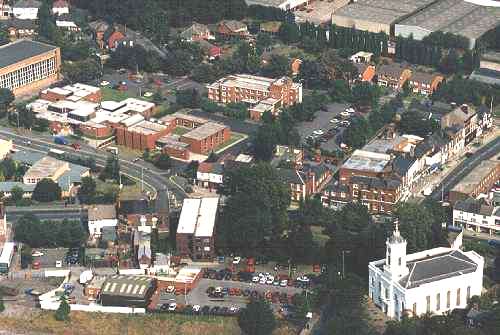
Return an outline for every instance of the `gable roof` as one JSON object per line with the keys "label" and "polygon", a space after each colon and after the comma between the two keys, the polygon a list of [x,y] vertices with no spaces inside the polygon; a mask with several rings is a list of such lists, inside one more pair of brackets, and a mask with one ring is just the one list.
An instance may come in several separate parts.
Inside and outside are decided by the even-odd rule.
{"label": "gable roof", "polygon": [[223,25],[233,32],[237,32],[241,30],[247,30],[247,25],[239,21],[233,20],[224,20],[220,22],[219,25]]}
{"label": "gable roof", "polygon": [[13,8],[40,8],[41,6],[41,2],[36,0],[19,0],[14,4]]}
{"label": "gable roof", "polygon": [[376,70],[378,75],[382,75],[393,78],[399,79],[401,76],[404,70],[408,69],[407,68],[400,64],[396,63],[393,63],[389,64],[384,64],[379,66]]}
{"label": "gable roof", "polygon": [[304,180],[303,179],[300,175],[295,169],[279,168],[277,170],[280,180],[286,183],[291,184],[304,184]]}
{"label": "gable roof", "polygon": [[209,33],[209,30],[207,26],[196,22],[192,22],[194,23],[189,27],[180,33],[180,37],[185,38],[183,39],[188,39],[192,38],[193,35],[199,35],[204,34],[208,31]]}
{"label": "gable roof", "polygon": [[192,234],[201,237],[209,237],[213,235],[217,213],[219,197],[213,198],[189,199],[184,199],[177,230],[177,234]]}
{"label": "gable roof", "polygon": [[409,262],[408,261],[409,274],[401,279],[399,282],[404,288],[414,288],[424,284],[449,278],[476,271],[478,264],[471,259],[460,250],[453,250],[445,253]]}

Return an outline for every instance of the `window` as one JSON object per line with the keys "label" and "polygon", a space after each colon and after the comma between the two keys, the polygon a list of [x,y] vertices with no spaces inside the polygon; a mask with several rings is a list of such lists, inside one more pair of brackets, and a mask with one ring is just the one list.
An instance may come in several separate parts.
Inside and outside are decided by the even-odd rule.
{"label": "window", "polygon": [[389,254],[388,256],[388,264],[390,267],[391,263],[391,258]]}
{"label": "window", "polygon": [[460,306],[461,302],[460,299],[461,291],[459,287],[457,290],[456,302],[456,306]]}
{"label": "window", "polygon": [[428,314],[431,310],[430,307],[430,296],[427,296],[426,299],[426,310]]}
{"label": "window", "polygon": [[452,291],[448,291],[447,294],[447,298],[446,307],[449,308],[450,308],[451,292]]}
{"label": "window", "polygon": [[379,285],[379,291],[381,295],[382,293],[382,284],[380,281],[379,283],[378,287]]}
{"label": "window", "polygon": [[401,266],[402,264],[402,259],[400,256],[398,259],[398,265]]}
{"label": "window", "polygon": [[417,303],[413,303],[413,309],[412,307],[413,313],[414,316],[417,315]]}
{"label": "window", "polygon": [[436,296],[436,311],[439,311],[440,309],[440,294],[439,292]]}
{"label": "window", "polygon": [[468,302],[470,299],[470,294],[471,288],[469,285],[467,288],[466,298],[466,302]]}

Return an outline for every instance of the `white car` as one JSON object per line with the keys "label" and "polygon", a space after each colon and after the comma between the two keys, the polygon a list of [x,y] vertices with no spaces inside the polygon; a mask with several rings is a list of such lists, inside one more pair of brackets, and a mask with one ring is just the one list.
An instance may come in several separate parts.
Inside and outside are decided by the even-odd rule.
{"label": "white car", "polygon": [[106,86],[110,85],[110,82],[105,80],[100,82],[100,86]]}
{"label": "white car", "polygon": [[351,114],[345,111],[343,112],[341,112],[340,115],[345,118],[348,118]]}
{"label": "white car", "polygon": [[44,253],[40,251],[33,251],[32,253],[32,257],[40,257],[44,255]]}
{"label": "white car", "polygon": [[55,262],[55,267],[57,268],[61,268],[62,266],[62,261],[59,260]]}
{"label": "white car", "polygon": [[231,306],[230,308],[230,312],[233,313],[234,313],[238,312],[239,308],[235,306]]}
{"label": "white car", "polygon": [[153,95],[153,93],[151,92],[145,92],[143,96],[147,98],[154,96]]}
{"label": "white car", "polygon": [[199,305],[193,305],[192,309],[194,313],[195,312],[199,312],[201,310],[201,306]]}
{"label": "white car", "polygon": [[270,275],[270,276],[267,277],[266,284],[272,285],[274,281],[274,277]]}
{"label": "white car", "polygon": [[281,280],[280,285],[282,287],[286,287],[288,284],[288,280],[284,279],[285,280]]}
{"label": "white car", "polygon": [[298,281],[305,283],[308,283],[310,280],[307,276],[303,275],[305,276],[301,276],[297,278],[297,282]]}
{"label": "white car", "polygon": [[260,284],[266,284],[267,279],[265,278],[267,277],[261,277],[259,281]]}
{"label": "white car", "polygon": [[237,256],[233,258],[233,262],[232,263],[236,265],[240,263],[241,261],[241,257]]}
{"label": "white car", "polygon": [[261,277],[257,276],[253,276],[255,277],[252,277],[252,282],[257,283],[260,281]]}
{"label": "white car", "polygon": [[336,118],[334,118],[329,121],[329,122],[333,124],[335,124],[339,122],[340,122],[340,120]]}
{"label": "white car", "polygon": [[166,292],[169,293],[174,293],[175,291],[175,287],[173,286],[169,286],[166,288]]}
{"label": "white car", "polygon": [[175,303],[170,303],[168,306],[168,311],[175,311],[177,306],[177,304]]}
{"label": "white car", "polygon": [[344,127],[348,127],[350,126],[350,122],[348,121],[343,121],[339,124]]}
{"label": "white car", "polygon": [[319,129],[314,131],[313,130],[313,135],[320,136],[324,134],[324,131]]}
{"label": "white car", "polygon": [[346,112],[350,114],[354,114],[355,112],[354,108],[350,107],[350,108],[345,109],[345,113]]}

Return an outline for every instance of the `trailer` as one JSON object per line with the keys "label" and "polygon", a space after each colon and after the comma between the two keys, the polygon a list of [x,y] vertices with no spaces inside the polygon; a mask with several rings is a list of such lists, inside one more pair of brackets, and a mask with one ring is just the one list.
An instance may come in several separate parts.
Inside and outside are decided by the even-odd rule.
{"label": "trailer", "polygon": [[14,253],[15,244],[12,242],[7,242],[3,245],[2,250],[0,256],[0,273],[3,274],[7,274],[9,271],[11,263]]}

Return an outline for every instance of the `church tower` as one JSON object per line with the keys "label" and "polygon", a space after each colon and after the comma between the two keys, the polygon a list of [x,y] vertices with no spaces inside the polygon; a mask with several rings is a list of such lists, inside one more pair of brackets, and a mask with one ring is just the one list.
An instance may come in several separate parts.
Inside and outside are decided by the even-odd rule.
{"label": "church tower", "polygon": [[390,273],[393,279],[397,280],[408,274],[408,269],[406,265],[406,249],[407,243],[405,239],[401,236],[399,229],[399,222],[396,218],[395,224],[395,228],[392,235],[387,239],[386,244],[386,258],[384,267],[384,271],[386,271]]}

